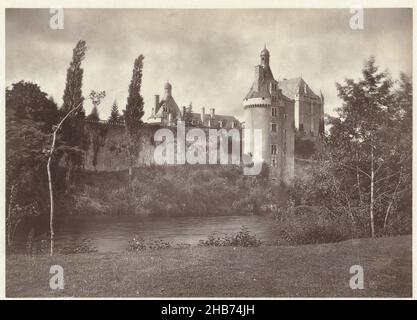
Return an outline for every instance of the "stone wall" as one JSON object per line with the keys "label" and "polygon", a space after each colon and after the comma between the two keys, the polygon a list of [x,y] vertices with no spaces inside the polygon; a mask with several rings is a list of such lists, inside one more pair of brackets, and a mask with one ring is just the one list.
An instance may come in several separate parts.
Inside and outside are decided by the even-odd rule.
{"label": "stone wall", "polygon": [[[84,121],[84,130],[88,144],[88,148],[85,155],[84,165],[84,169],[92,171],[117,171],[129,169],[129,157],[126,148],[128,144],[129,137],[124,126],[120,124],[114,124],[99,122],[90,122]],[[160,142],[154,142],[154,136],[156,131],[162,128],[171,130],[174,137],[177,137],[177,127],[163,127],[158,124],[144,124],[140,130],[138,142],[137,140],[138,155],[134,160],[133,167],[138,167],[147,166],[155,164],[154,157],[155,149]],[[229,163],[231,163],[232,137],[228,137],[228,145],[223,145],[224,150],[229,153]],[[210,138],[209,132],[210,128],[203,128],[206,135],[207,139],[204,143],[206,148],[209,150]],[[197,142],[187,142],[187,151],[192,143],[197,153],[203,149]],[[242,147],[240,139],[234,141],[235,145],[239,147],[240,151],[239,155],[241,156]],[[232,129],[241,137],[241,129]],[[190,127],[185,130],[186,133],[194,127]],[[216,139],[218,143],[220,147],[220,139]],[[209,162],[207,150],[207,163]],[[233,131],[227,130],[228,134]],[[220,159],[218,154],[218,164]],[[174,144],[175,150],[177,146]]]}
{"label": "stone wall", "polygon": [[[96,122],[85,122],[84,131],[88,140],[88,148],[85,156],[84,167],[86,170],[109,171],[114,171],[125,170],[129,168],[129,159],[126,150],[127,142],[129,138],[124,126],[119,124],[107,124]],[[155,131],[161,127],[155,125],[144,125],[140,131],[140,138],[138,146],[139,150],[138,156],[135,160],[134,167],[149,165],[153,163],[153,157],[155,146],[153,143],[153,136]]]}

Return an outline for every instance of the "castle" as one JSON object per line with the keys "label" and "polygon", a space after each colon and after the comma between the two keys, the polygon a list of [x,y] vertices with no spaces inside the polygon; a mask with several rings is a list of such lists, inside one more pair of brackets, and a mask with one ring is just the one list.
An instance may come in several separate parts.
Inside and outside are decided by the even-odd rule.
{"label": "castle", "polygon": [[[244,112],[244,122],[240,122],[237,118],[231,115],[220,115],[215,113],[215,108],[210,108],[208,114],[203,106],[199,112],[194,112],[192,103],[186,106],[179,107],[172,94],[172,86],[168,81],[164,87],[164,94],[161,100],[159,95],[155,95],[155,103],[147,122],[142,127],[139,155],[133,166],[143,166],[155,164],[153,155],[157,145],[153,138],[157,130],[161,128],[172,128],[174,131],[180,122],[185,124],[186,130],[196,127],[206,129],[223,129],[227,130],[236,129],[242,133],[242,128],[254,138],[256,130],[262,133],[261,145],[257,144],[256,139],[251,139],[249,143],[242,143],[243,153],[251,155],[253,160],[268,164],[271,178],[288,184],[294,176],[294,150],[295,136],[299,135],[315,139],[324,132],[324,99],[322,94],[316,95],[302,78],[275,80],[269,63],[270,54],[266,47],[260,52],[260,64],[255,67],[254,79],[249,91],[243,100],[242,105]],[[84,166],[86,170],[111,171],[126,170],[129,166],[128,161],[123,153],[115,152],[126,139],[126,132],[123,125],[117,125],[86,122],[86,132],[90,143]],[[261,150],[257,160],[257,148]]]}
{"label": "castle", "polygon": [[178,121],[183,121],[187,127],[197,127],[218,128],[229,129],[241,127],[241,123],[234,116],[226,115],[219,115],[215,113],[215,108],[210,108],[209,113],[205,113],[205,107],[202,107],[200,113],[193,112],[192,103],[187,106],[183,106],[181,111],[172,95],[172,86],[168,81],[164,87],[164,96],[160,102],[160,95],[155,95],[155,105],[152,109],[152,114],[148,119],[148,123],[154,123],[164,126],[175,126]]}

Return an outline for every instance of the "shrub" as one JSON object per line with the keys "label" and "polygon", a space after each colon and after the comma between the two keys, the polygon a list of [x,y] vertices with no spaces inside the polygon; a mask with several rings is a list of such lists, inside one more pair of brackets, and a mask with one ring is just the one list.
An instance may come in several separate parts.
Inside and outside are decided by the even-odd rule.
{"label": "shrub", "polygon": [[58,250],[59,254],[71,254],[88,253],[97,252],[97,250],[92,244],[91,240],[89,239],[83,239],[81,242],[68,245]]}
{"label": "shrub", "polygon": [[213,247],[230,246],[239,247],[237,246],[244,247],[257,247],[261,245],[261,241],[257,239],[255,235],[253,235],[249,232],[248,227],[242,226],[240,231],[235,234],[224,234],[223,236],[219,236],[215,231],[209,235],[207,240],[200,240],[199,245],[202,246]]}
{"label": "shrub", "polygon": [[277,221],[277,237],[276,244],[287,244],[291,245],[310,244],[329,243],[342,241],[353,237],[355,231],[349,218],[345,215],[336,215],[321,207],[300,206],[287,211],[285,214],[280,215],[280,221]]}
{"label": "shrub", "polygon": [[315,143],[309,139],[299,138],[301,137],[296,137],[295,141],[294,150],[294,151],[297,156],[301,156],[303,158],[307,158],[311,157],[315,154],[316,148]]}
{"label": "shrub", "polygon": [[171,244],[170,243],[163,240],[152,240],[146,241],[142,238],[135,236],[130,241],[129,239],[127,251],[136,252],[148,250],[153,250],[166,249],[171,248]]}

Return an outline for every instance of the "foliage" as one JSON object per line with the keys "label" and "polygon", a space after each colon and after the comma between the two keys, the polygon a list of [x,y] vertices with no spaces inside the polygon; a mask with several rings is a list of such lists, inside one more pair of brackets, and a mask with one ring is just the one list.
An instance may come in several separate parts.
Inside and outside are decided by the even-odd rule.
{"label": "foliage", "polygon": [[[87,49],[85,40],[80,40],[77,44],[73,51],[73,55],[72,60],[68,69],[67,68],[66,85],[64,92],[62,111],[66,114],[72,109],[79,104],[83,102],[84,99],[82,95],[82,86],[83,70],[81,67],[81,63],[85,57],[85,53]],[[82,113],[78,115],[82,117]]]}
{"label": "foliage", "polygon": [[98,111],[96,106],[95,105],[92,109],[91,113],[86,117],[87,120],[94,121],[99,121],[100,119]]}
{"label": "foliage", "polygon": [[76,242],[72,244],[67,245],[59,249],[59,253],[62,254],[66,255],[71,254],[90,253],[97,252],[97,249],[92,245],[92,241],[89,239],[82,239],[80,242]]}
{"label": "foliage", "polygon": [[227,246],[240,247],[257,247],[261,245],[261,241],[249,232],[248,227],[242,226],[240,231],[235,234],[225,234],[222,236],[218,235],[218,233],[214,232],[209,235],[207,240],[200,240],[199,244],[200,246],[215,247]]}
{"label": "foliage", "polygon": [[374,236],[386,233],[389,220],[401,211],[400,206],[411,214],[411,193],[406,190],[411,190],[411,108],[412,102],[411,79],[402,74],[397,90],[388,73],[379,71],[374,58],[370,58],[366,63],[362,71],[362,78],[356,81],[352,79],[347,79],[344,85],[337,84],[338,94],[344,103],[338,110],[338,117],[330,118],[329,123],[331,127],[327,142],[328,160],[334,164],[334,172],[340,184],[345,188],[352,187],[346,193],[352,204],[359,208],[368,208],[370,235]]}
{"label": "foliage", "polygon": [[58,119],[58,113],[57,106],[53,99],[48,97],[46,93],[42,91],[38,85],[30,82],[26,82],[22,80],[22,81],[12,84],[10,88],[6,88],[6,114],[8,125],[12,121],[21,120],[19,121],[27,120],[31,120],[32,122],[37,124],[37,129],[44,133],[48,133],[52,130],[52,125],[56,123]]}
{"label": "foliage", "polygon": [[6,90],[6,176],[7,218],[6,228],[8,244],[12,243],[14,231],[21,222],[34,214],[38,214],[44,211],[48,205],[47,184],[45,171],[47,147],[50,139],[48,133],[58,116],[57,106],[37,85],[29,82],[20,81]]}
{"label": "foliage", "polygon": [[284,214],[277,216],[277,237],[276,244],[281,245],[291,245],[312,244],[336,242],[342,241],[350,238],[359,236],[355,231],[349,219],[346,215],[339,215],[327,210],[324,207],[298,206],[287,210]]}
{"label": "foliage", "polygon": [[116,101],[114,101],[111,109],[111,113],[108,120],[111,123],[115,123],[122,122],[121,120],[121,116],[119,112],[118,106]]}
{"label": "foliage", "polygon": [[74,108],[81,104],[80,110],[70,117],[63,125],[61,130],[63,145],[57,148],[57,156],[61,157],[64,155],[65,162],[67,169],[66,178],[67,190],[72,186],[73,170],[82,165],[83,157],[83,151],[87,149],[87,146],[84,135],[83,124],[78,120],[85,119],[85,112],[82,106],[84,99],[82,92],[83,69],[81,68],[81,64],[85,57],[85,54],[87,49],[85,41],[79,40],[73,51],[73,55],[68,69],[67,70],[66,82],[63,99],[63,105],[60,111],[62,118]]}
{"label": "foliage", "polygon": [[307,158],[312,157],[315,153],[316,149],[315,147],[315,143],[311,140],[307,138],[303,138],[298,136],[296,136],[295,140],[295,144],[294,153],[298,156],[302,157],[303,158]]}
{"label": "foliage", "polygon": [[133,252],[143,251],[148,250],[155,250],[166,249],[171,248],[171,244],[165,241],[160,239],[158,240],[152,240],[146,241],[140,237],[134,236],[133,239],[129,240],[127,250]]}
{"label": "foliage", "polygon": [[[77,193],[103,204],[103,211],[96,213],[115,215],[126,215],[131,214],[169,216],[194,216],[246,214],[267,214],[271,212],[271,208],[285,204],[287,195],[286,188],[261,177],[244,176],[241,167],[237,166],[188,165],[183,166],[156,166],[137,168],[133,171],[133,178],[130,186],[126,186],[126,182],[129,178],[126,171],[108,173],[102,172],[93,172],[85,173],[77,182],[78,188]],[[73,209],[75,214],[96,211],[87,209],[86,204]]]}
{"label": "foliage", "polygon": [[140,54],[135,60],[133,69],[132,74],[132,78],[129,87],[129,92],[126,106],[125,119],[126,126],[128,131],[130,135],[136,134],[138,128],[142,122],[142,118],[144,114],[143,107],[143,98],[140,93],[142,81],[142,76],[143,62],[144,56]]}
{"label": "foliage", "polygon": [[93,90],[93,92],[92,90],[88,98],[92,101],[93,107],[91,113],[87,116],[87,120],[95,121],[99,121],[100,119],[98,111],[98,107],[101,102],[102,99],[105,98],[106,94],[105,91],[97,92]]}

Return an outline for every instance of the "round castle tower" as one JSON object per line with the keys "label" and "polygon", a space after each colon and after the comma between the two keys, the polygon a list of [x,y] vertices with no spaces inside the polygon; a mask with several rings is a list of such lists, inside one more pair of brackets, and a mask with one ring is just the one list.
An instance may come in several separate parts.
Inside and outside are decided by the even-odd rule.
{"label": "round castle tower", "polygon": [[[255,76],[254,81],[248,93],[243,101],[244,112],[245,116],[245,129],[249,130],[250,136],[250,143],[244,146],[244,153],[251,154],[254,162],[263,162],[269,166],[271,178],[285,182],[289,182],[294,177],[294,129],[293,125],[294,117],[294,100],[283,95],[278,83],[274,78],[269,65],[270,52],[264,47],[260,54],[260,64],[255,67]],[[254,139],[256,136],[255,129],[260,130],[262,137],[261,141]],[[256,151],[261,146],[261,153]]]}

